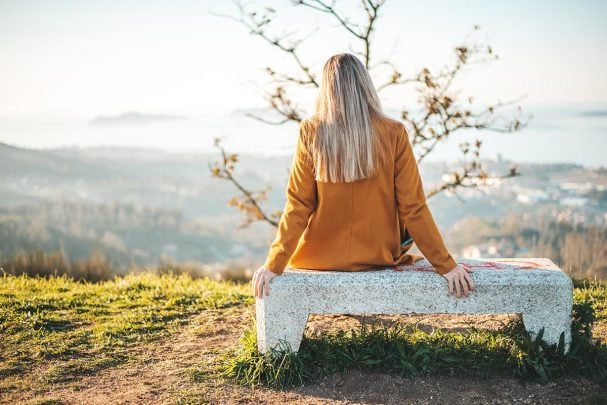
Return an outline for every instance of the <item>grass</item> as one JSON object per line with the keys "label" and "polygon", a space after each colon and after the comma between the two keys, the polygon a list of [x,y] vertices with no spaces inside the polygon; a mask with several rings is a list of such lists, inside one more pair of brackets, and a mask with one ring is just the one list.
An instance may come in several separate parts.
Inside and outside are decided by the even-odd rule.
{"label": "grass", "polygon": [[524,328],[522,320],[517,319],[496,332],[469,328],[468,333],[448,332],[438,329],[429,334],[411,324],[398,324],[392,327],[361,324],[360,330],[338,331],[321,334],[306,334],[298,352],[294,353],[290,347],[284,345],[262,354],[258,352],[254,323],[242,333],[240,349],[224,356],[221,374],[243,385],[256,386],[260,385],[279,389],[313,382],[325,376],[355,368],[367,371],[391,372],[407,377],[434,375],[460,375],[488,378],[498,375],[512,375],[524,380],[546,382],[562,376],[582,376],[594,379],[601,384],[607,385],[607,344],[592,336],[593,328],[598,325],[604,328],[607,323],[607,286],[577,279],[574,295],[571,350],[564,354],[563,335],[559,344],[549,345],[541,339],[542,333],[533,340]]}
{"label": "grass", "polygon": [[[206,310],[255,305],[249,285],[206,278],[194,279],[187,275],[143,273],[96,283],[77,281],[66,276],[37,277],[5,275],[0,278],[0,389],[9,392],[25,388],[44,389],[45,384],[59,384],[130,361],[129,349],[178,331],[194,315]],[[597,282],[575,280],[573,338],[571,351],[566,354],[557,346],[548,346],[540,339],[531,340],[519,319],[496,332],[470,328],[466,333],[448,332],[437,328],[429,334],[410,324],[398,324],[392,327],[361,324],[360,329],[334,331],[320,335],[307,333],[297,354],[288,350],[258,353],[254,322],[243,330],[240,344],[226,352],[220,353],[208,363],[191,369],[187,377],[193,384],[220,376],[244,385],[282,388],[316,381],[322,377],[356,368],[369,371],[378,370],[410,377],[433,375],[466,375],[486,378],[506,374],[526,380],[546,381],[566,375],[588,377],[604,384],[607,380],[607,345],[592,334],[607,329],[607,287]],[[185,395],[179,402],[192,402]]]}
{"label": "grass", "polygon": [[50,384],[68,380],[128,361],[127,348],[169,334],[187,320],[189,316],[208,308],[223,308],[244,303],[254,302],[246,287],[232,282],[218,282],[207,278],[195,280],[184,274],[177,276],[171,274],[159,275],[147,274],[131,275],[99,283],[76,281],[66,276],[45,278],[39,277],[3,275],[0,280],[0,388],[10,389],[11,381],[5,377],[21,375],[38,365],[45,368],[43,379]]}

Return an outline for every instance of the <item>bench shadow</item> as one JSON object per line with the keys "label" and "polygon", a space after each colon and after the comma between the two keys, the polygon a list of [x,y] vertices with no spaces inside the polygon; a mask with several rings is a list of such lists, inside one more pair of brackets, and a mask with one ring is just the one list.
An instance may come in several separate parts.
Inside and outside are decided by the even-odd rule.
{"label": "bench shadow", "polygon": [[[288,388],[289,393],[313,398],[322,401],[341,401],[372,404],[431,403],[493,403],[497,400],[502,400],[506,403],[518,402],[523,403],[540,398],[550,403],[572,403],[573,399],[578,400],[591,397],[599,389],[597,383],[584,377],[574,378],[562,377],[545,384],[517,379],[508,372],[494,371],[489,380],[479,376],[453,375],[433,375],[410,378],[379,370],[368,371],[353,368],[324,377],[312,383]],[[427,333],[437,329],[447,332],[467,333],[472,327],[480,331],[496,331],[520,319],[520,314],[417,314],[395,314],[310,314],[306,328],[306,334],[313,333],[333,332],[337,330],[348,331],[359,328],[364,324],[390,328],[398,324],[406,324],[413,325]]]}

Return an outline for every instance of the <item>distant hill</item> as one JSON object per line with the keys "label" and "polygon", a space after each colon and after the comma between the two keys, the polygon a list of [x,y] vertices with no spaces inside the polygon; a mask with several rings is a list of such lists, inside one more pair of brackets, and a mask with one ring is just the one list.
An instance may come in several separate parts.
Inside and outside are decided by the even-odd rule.
{"label": "distant hill", "polygon": [[607,110],[591,110],[587,111],[584,111],[579,114],[583,116],[603,117],[607,116]]}
{"label": "distant hill", "polygon": [[144,114],[136,112],[129,112],[115,116],[103,116],[97,117],[88,122],[89,124],[95,126],[129,125],[134,125],[154,123],[169,121],[175,121],[188,119],[188,117],[182,116],[162,114]]}
{"label": "distant hill", "polygon": [[98,179],[104,177],[113,176],[116,172],[114,168],[103,163],[89,161],[79,154],[74,153],[68,156],[61,156],[52,149],[30,149],[12,146],[5,143],[0,143],[0,179],[9,179],[14,180],[22,178],[42,178],[52,181],[63,181],[80,177],[85,177],[89,179]]}
{"label": "distant hill", "polygon": [[[261,222],[242,229],[237,228],[244,216],[227,202],[239,193],[231,183],[211,177],[209,162],[220,160],[220,154],[205,154],[190,152],[167,152],[160,149],[105,146],[88,148],[70,147],[47,149],[28,149],[0,143],[0,257],[10,257],[19,249],[64,250],[71,257],[87,257],[92,248],[102,249],[114,264],[125,266],[132,261],[142,264],[155,264],[160,256],[167,255],[179,261],[215,262],[254,254],[263,260],[276,229]],[[607,172],[584,168],[578,164],[517,164],[522,176],[504,181],[501,186],[480,191],[466,188],[457,191],[465,204],[453,196],[442,194],[430,200],[433,216],[449,241],[450,227],[461,228],[461,219],[472,214],[492,224],[512,211],[527,223],[540,215],[592,225],[605,226],[607,206]],[[268,185],[272,188],[262,206],[267,213],[284,208],[291,156],[241,156],[234,175],[250,190],[259,190]],[[424,162],[421,167],[425,188],[429,190],[441,182],[443,174],[455,168],[442,162]],[[509,170],[512,162],[498,160],[482,162],[490,173],[503,173]],[[481,243],[480,228],[472,224],[462,234],[472,237],[465,244]],[[454,234],[453,246],[460,247],[463,238],[461,231]]]}

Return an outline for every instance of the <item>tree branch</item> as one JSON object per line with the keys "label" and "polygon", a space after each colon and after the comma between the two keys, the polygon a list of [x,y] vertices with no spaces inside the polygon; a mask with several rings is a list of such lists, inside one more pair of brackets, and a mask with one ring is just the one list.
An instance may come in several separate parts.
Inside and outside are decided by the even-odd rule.
{"label": "tree branch", "polygon": [[[339,27],[351,36],[360,48],[351,52],[362,56],[366,68],[385,65],[391,68],[391,74],[377,88],[378,93],[391,86],[413,86],[419,97],[420,109],[416,115],[407,110],[401,110],[401,118],[408,129],[412,144],[417,152],[418,164],[433,152],[439,143],[467,130],[475,129],[481,132],[511,133],[526,127],[532,116],[523,117],[519,106],[515,118],[506,118],[496,114],[519,102],[522,98],[492,104],[479,108],[474,106],[473,97],[465,97],[451,88],[463,71],[472,65],[488,63],[498,59],[492,48],[484,43],[473,43],[469,37],[481,28],[476,26],[467,34],[461,44],[454,47],[454,57],[450,63],[439,69],[420,68],[413,77],[404,77],[401,71],[389,60],[384,59],[373,65],[372,50],[373,36],[381,9],[386,1],[360,0],[360,6],[365,18],[364,24],[354,23],[335,7],[335,1],[319,0],[292,0],[292,4],[328,16],[337,21]],[[240,1],[234,0],[240,16],[221,15],[243,24],[253,34],[275,49],[290,56],[299,74],[279,72],[269,66],[264,69],[271,79],[272,90],[261,90],[264,99],[268,102],[270,110],[276,112],[282,118],[274,121],[251,113],[245,115],[262,122],[273,125],[281,125],[290,121],[300,122],[305,115],[288,94],[291,87],[318,90],[319,84],[308,63],[303,61],[299,48],[304,39],[286,41],[290,33],[277,36],[269,35],[268,30],[276,15],[276,11],[268,6],[258,11],[248,12]],[[477,139],[473,146],[466,142],[460,145],[464,158],[459,169],[448,174],[445,183],[428,192],[427,199],[447,190],[461,200],[456,190],[460,188],[480,188],[498,180],[520,175],[514,166],[508,173],[499,175],[489,174],[480,163],[481,141]],[[229,167],[235,162],[226,161],[226,153],[222,149],[223,167],[212,167],[213,175],[232,181],[243,197],[230,202],[246,213],[248,223],[254,220],[264,220],[276,227],[279,223],[263,213],[256,201],[258,197],[235,180]],[[264,198],[265,194],[262,190],[259,195]]]}

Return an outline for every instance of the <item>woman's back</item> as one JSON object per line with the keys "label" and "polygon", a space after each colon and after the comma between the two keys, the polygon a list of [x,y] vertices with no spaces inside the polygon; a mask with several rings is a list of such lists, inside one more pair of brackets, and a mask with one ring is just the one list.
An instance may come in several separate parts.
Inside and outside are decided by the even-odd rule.
{"label": "woman's back", "polygon": [[466,296],[473,284],[467,272],[471,270],[457,264],[446,248],[428,207],[414,154],[404,124],[385,115],[368,71],[357,57],[347,52],[331,56],[324,66],[314,116],[301,122],[286,193],[287,201],[265,263],[252,277],[257,297],[262,289],[268,294],[267,284],[274,277],[283,273],[286,267],[322,270],[356,271],[411,263],[423,256],[410,255],[408,251],[414,242],[438,273],[448,278],[450,294],[456,289],[459,297],[461,284]]}
{"label": "woman's back", "polygon": [[[287,267],[324,270],[358,271],[380,267],[411,263],[421,257],[407,253],[413,243],[405,241],[406,234],[410,234],[424,254],[440,272],[446,272],[455,266],[455,262],[446,249],[433,219],[427,207],[421,180],[405,127],[398,121],[372,115],[372,125],[385,159],[376,162],[377,173],[364,179],[346,183],[331,183],[314,180],[314,162],[309,158],[313,137],[317,135],[315,120],[302,120],[287,191],[287,202],[283,215],[290,216],[290,221],[280,226],[264,266],[279,274]],[[303,229],[300,239],[296,229]]]}

